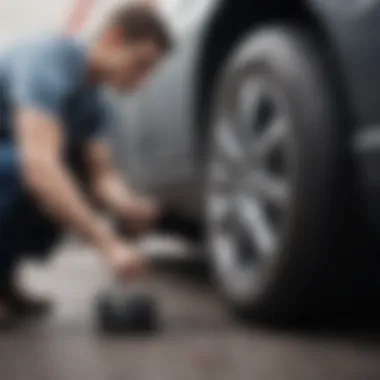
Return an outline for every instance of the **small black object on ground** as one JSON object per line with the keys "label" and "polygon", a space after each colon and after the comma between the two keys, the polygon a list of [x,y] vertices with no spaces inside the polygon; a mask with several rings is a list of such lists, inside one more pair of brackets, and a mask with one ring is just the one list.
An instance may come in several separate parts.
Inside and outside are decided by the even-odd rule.
{"label": "small black object on ground", "polygon": [[98,297],[95,306],[96,322],[98,331],[104,334],[120,335],[149,334],[155,333],[159,328],[159,317],[158,306],[152,296],[145,294],[133,293],[126,291],[109,291]]}

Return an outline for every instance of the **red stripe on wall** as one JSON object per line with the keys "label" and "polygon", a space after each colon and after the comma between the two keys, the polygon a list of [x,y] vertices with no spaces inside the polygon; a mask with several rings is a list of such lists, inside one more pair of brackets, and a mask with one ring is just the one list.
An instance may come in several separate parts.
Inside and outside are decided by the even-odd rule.
{"label": "red stripe on wall", "polygon": [[90,14],[94,7],[96,0],[74,0],[74,6],[68,19],[66,23],[65,28],[66,32],[71,34],[75,34],[79,33],[88,19]]}

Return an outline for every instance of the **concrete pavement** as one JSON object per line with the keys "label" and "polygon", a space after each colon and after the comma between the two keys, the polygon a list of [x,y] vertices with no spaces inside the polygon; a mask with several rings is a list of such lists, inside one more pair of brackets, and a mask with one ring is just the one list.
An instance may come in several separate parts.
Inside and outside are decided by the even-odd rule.
{"label": "concrete pavement", "polygon": [[0,380],[75,380],[80,379],[103,380],[139,379],[144,380],[199,380],[203,379],[232,380],[371,380],[380,379],[380,344],[356,338],[295,334],[242,328],[235,323],[217,300],[211,287],[205,282],[194,282],[166,273],[159,273],[152,278],[150,287],[162,306],[164,329],[159,335],[153,337],[108,339],[99,337],[93,329],[91,305],[95,294],[109,284],[109,278],[98,260],[93,257],[89,251],[77,245],[70,245],[62,248],[56,260],[47,267],[29,267],[24,271],[23,278],[34,290],[50,294],[56,298],[57,306],[53,315],[43,321],[31,322],[23,327],[0,336]]}

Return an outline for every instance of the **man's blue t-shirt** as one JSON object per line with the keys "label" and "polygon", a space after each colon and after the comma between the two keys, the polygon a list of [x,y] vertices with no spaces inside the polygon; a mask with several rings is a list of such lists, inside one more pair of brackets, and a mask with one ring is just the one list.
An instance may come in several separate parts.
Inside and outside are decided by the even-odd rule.
{"label": "man's blue t-shirt", "polygon": [[109,108],[101,90],[89,82],[86,75],[86,48],[81,44],[68,36],[60,35],[51,35],[33,38],[23,41],[9,48],[0,54],[0,205],[1,221],[11,209],[20,185],[20,179],[18,169],[18,150],[12,139],[14,110],[22,106],[39,110],[59,121],[65,134],[68,149],[82,144],[87,140],[102,135],[108,124]]}
{"label": "man's blue t-shirt", "polygon": [[26,40],[4,51],[0,56],[0,134],[7,133],[12,130],[12,114],[15,107],[31,107],[42,111],[60,120],[69,141],[74,142],[82,141],[101,132],[107,123],[108,107],[100,89],[88,81],[86,70],[86,48],[81,44],[68,36],[54,35]]}

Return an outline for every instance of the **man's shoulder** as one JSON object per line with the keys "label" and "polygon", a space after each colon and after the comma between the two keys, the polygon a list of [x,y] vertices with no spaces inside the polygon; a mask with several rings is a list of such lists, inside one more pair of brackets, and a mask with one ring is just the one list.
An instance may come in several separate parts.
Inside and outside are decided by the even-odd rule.
{"label": "man's shoulder", "polygon": [[62,34],[45,34],[32,37],[30,39],[22,41],[20,46],[23,50],[32,54],[46,56],[56,56],[57,58],[64,59],[66,58],[71,59],[82,56],[82,50],[80,45],[77,40],[69,36]]}
{"label": "man's shoulder", "polygon": [[19,42],[19,44],[14,46],[10,56],[12,70],[17,70],[16,68],[44,76],[45,80],[49,80],[65,87],[74,88],[83,81],[85,60],[85,55],[83,47],[72,37],[58,34],[45,34],[31,37],[25,40]]}
{"label": "man's shoulder", "polygon": [[70,60],[77,58],[82,54],[80,45],[74,38],[61,34],[40,34],[21,39],[2,50],[0,55],[1,61],[9,61],[14,63],[27,62],[31,63],[34,59],[47,61],[49,57],[54,57],[65,60],[65,57]]}

